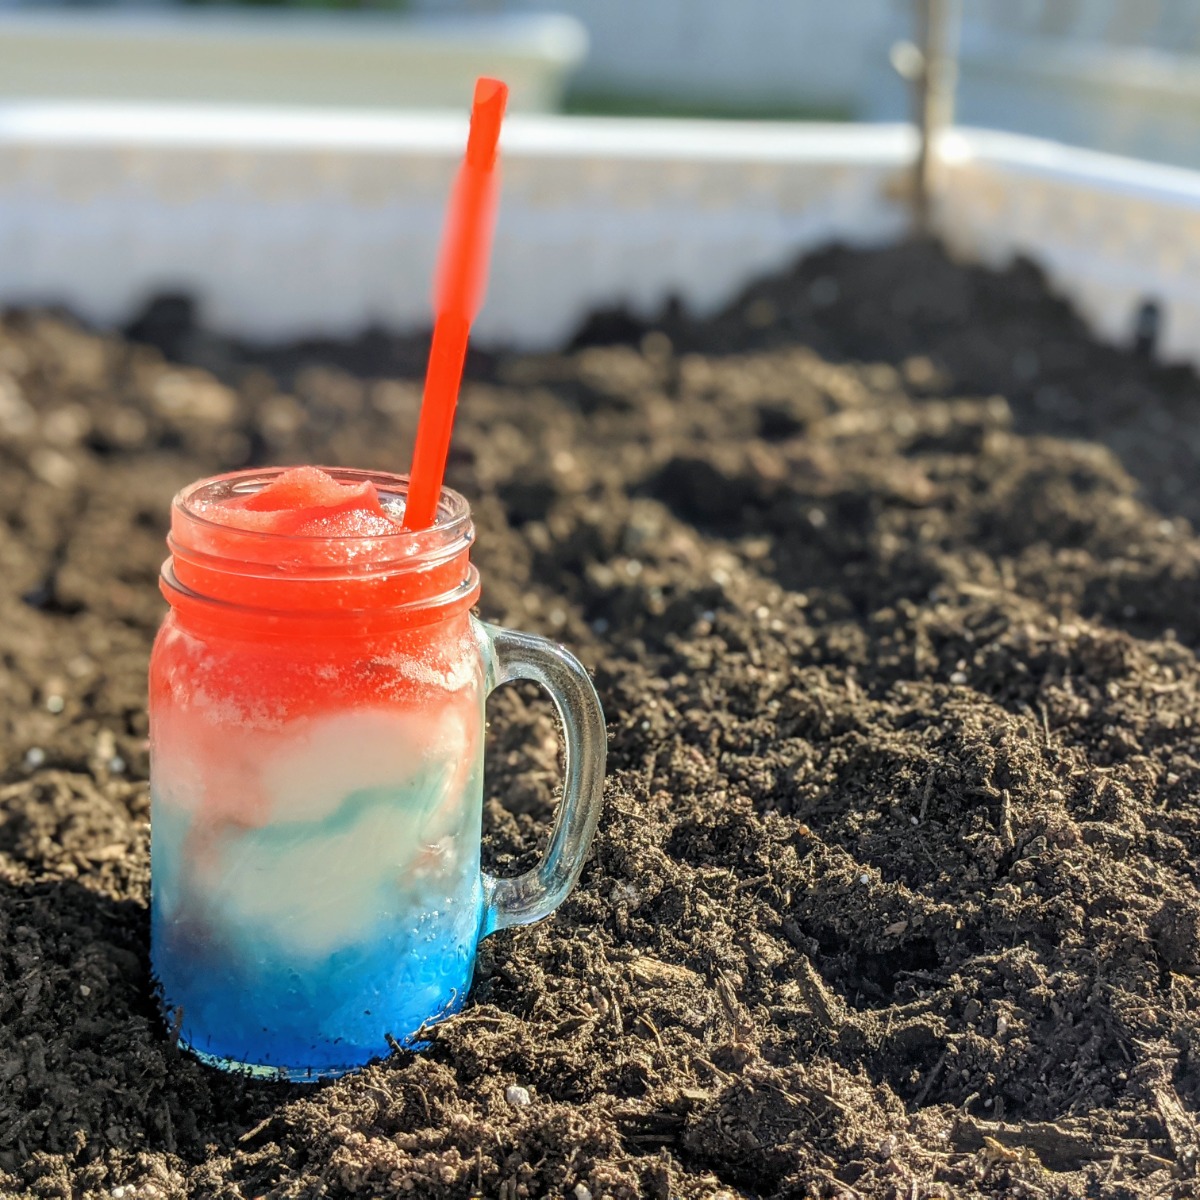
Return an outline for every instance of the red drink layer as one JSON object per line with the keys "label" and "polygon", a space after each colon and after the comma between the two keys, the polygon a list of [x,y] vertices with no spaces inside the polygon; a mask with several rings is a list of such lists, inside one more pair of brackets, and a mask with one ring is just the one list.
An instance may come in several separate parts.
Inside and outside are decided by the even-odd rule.
{"label": "red drink layer", "polygon": [[217,502],[201,502],[200,513],[216,524],[244,531],[310,537],[365,537],[400,533],[401,523],[384,510],[374,483],[368,480],[355,484],[341,484],[319,467],[301,466],[284,472],[260,490]]}

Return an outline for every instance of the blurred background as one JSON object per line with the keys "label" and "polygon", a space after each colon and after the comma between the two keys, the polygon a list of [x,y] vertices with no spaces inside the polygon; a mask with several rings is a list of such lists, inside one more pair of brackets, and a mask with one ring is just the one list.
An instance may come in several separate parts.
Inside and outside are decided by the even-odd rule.
{"label": "blurred background", "polygon": [[[341,105],[444,106],[462,97],[461,81],[485,61],[512,75],[517,109],[608,115],[890,121],[908,117],[904,82],[887,65],[894,45],[911,35],[915,0],[852,0],[838,5],[811,0],[317,0],[256,0],[242,4],[204,0],[0,0],[4,96],[193,99]],[[1200,6],[1192,0],[962,0],[958,44],[957,115],[962,124],[1037,135],[1117,153],[1191,166],[1200,165]],[[325,66],[314,71],[311,54],[321,49]]]}
{"label": "blurred background", "polygon": [[1152,296],[1170,353],[1200,361],[1200,157],[1200,4],[1193,0],[386,0],[90,0],[0,0],[0,304],[60,302],[96,323],[122,323],[155,293],[187,294],[213,328],[259,338],[353,333],[366,325],[418,328],[428,319],[428,283],[448,180],[461,149],[472,82],[480,73],[504,77],[512,91],[492,298],[478,328],[485,340],[553,345],[596,308],[621,307],[646,316],[670,302],[703,314],[726,302],[753,277],[827,243],[885,244],[916,230],[937,235],[962,257],[999,265],[1016,254],[1032,257],[1103,333],[1122,339]]}

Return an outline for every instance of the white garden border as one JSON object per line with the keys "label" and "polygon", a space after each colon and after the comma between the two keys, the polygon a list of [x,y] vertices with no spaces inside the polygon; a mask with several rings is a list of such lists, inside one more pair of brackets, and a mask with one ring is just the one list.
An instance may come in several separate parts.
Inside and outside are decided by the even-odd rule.
{"label": "white garden border", "polygon": [[[125,321],[155,291],[187,291],[198,297],[206,323],[215,330],[263,339],[353,334],[371,323],[404,330],[427,325],[430,281],[446,191],[465,139],[465,117],[458,114],[375,114],[190,108],[0,104],[0,304],[62,302],[101,325]],[[650,314],[675,294],[697,312],[712,311],[756,275],[831,241],[881,245],[902,236],[907,220],[903,197],[915,140],[907,127],[631,121],[513,115],[504,131],[504,189],[489,298],[477,327],[482,342],[551,347],[568,335],[591,309],[620,303]],[[943,138],[939,221],[954,249],[964,257],[998,263],[1018,252],[1036,259],[1107,337],[1127,337],[1136,305],[1152,296],[1165,314],[1165,352],[1200,364],[1200,174],[1105,156],[1011,135],[956,130]]]}
{"label": "white garden border", "polygon": [[1159,349],[1163,358],[1200,364],[1200,171],[1160,165],[999,132],[955,130],[945,135],[940,148],[946,182],[939,210],[943,235],[961,255],[1000,266],[1018,253],[1038,263],[1058,290],[1071,299],[1099,335],[1121,343],[1131,339],[1136,310],[1149,299],[1158,305],[1162,319]]}

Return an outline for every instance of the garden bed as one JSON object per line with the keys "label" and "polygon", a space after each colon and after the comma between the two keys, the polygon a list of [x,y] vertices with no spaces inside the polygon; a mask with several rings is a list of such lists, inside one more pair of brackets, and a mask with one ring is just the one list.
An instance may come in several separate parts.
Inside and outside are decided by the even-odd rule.
{"label": "garden bed", "polygon": [[[425,341],[369,336],[354,344],[253,351],[203,336],[163,305],[126,338],[89,333],[59,316],[15,314],[0,326],[0,1098],[0,1191],[47,1196],[670,1197],[1188,1195],[1200,1146],[1200,958],[1198,697],[1200,389],[1194,376],[1096,343],[1027,265],[1001,275],[952,265],[934,247],[913,245],[875,252],[830,251],[749,290],[726,314],[702,324],[671,315],[647,329],[616,313],[594,318],[568,354],[475,357],[448,472],[475,507],[485,617],[561,638],[593,668],[610,723],[610,767],[602,829],[579,888],[551,921],[485,942],[469,1008],[438,1029],[431,1049],[309,1091],[220,1076],[173,1051],[152,1011],[147,970],[148,810],[144,670],[162,604],[155,585],[170,495],[194,477],[255,462],[315,461],[397,469],[409,460]],[[486,861],[506,873],[529,865],[547,828],[556,777],[554,725],[537,695],[507,689],[491,702]]]}

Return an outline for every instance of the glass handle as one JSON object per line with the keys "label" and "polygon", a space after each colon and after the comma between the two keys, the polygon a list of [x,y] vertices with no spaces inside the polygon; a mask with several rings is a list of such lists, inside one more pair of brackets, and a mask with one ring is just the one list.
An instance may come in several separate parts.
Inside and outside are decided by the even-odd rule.
{"label": "glass handle", "polygon": [[486,625],[482,626],[492,652],[489,691],[508,681],[523,679],[537,682],[551,695],[561,720],[565,745],[564,791],[545,855],[536,868],[516,878],[483,877],[485,909],[481,937],[510,926],[536,922],[551,913],[563,901],[577,881],[597,825],[601,807],[607,737],[602,707],[586,670],[564,647],[541,637]]}

